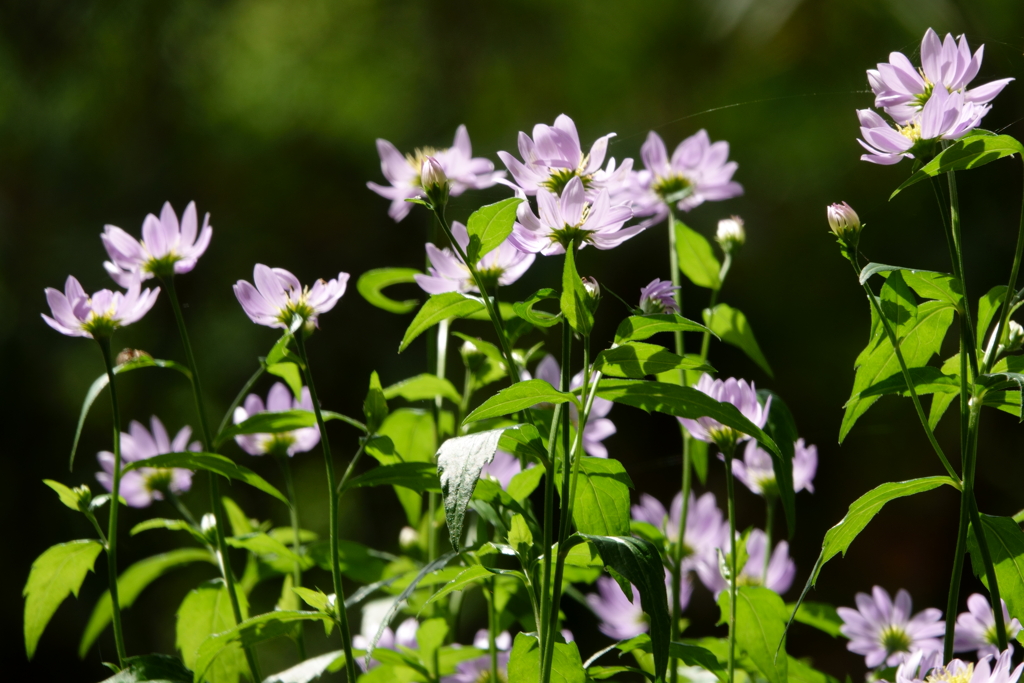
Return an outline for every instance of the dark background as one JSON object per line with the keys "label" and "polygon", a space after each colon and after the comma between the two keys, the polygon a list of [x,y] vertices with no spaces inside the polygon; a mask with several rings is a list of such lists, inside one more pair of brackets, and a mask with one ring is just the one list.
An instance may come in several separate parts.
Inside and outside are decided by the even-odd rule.
{"label": "dark background", "polygon": [[[39,1],[0,3],[0,335],[7,400],[2,414],[6,488],[0,499],[6,537],[0,610],[5,620],[4,661],[38,680],[99,680],[114,652],[109,630],[81,664],[76,644],[95,600],[106,586],[104,561],[54,617],[31,664],[26,663],[21,635],[22,588],[33,558],[53,543],[92,535],[86,520],[59,505],[41,478],[94,487],[95,451],[109,447],[109,409],[104,397],[89,416],[74,473],[65,465],[81,399],[104,367],[93,343],[56,334],[42,323],[43,289],[76,274],[89,292],[109,286],[99,234],[108,222],[137,235],[144,216],[169,199],[179,212],[190,199],[212,214],[214,241],[194,272],[178,281],[212,410],[223,411],[276,336],[246,319],[229,288],[258,262],[291,269],[304,281],[383,266],[421,266],[428,218],[420,207],[398,226],[386,216],[387,202],[364,187],[367,180],[382,181],[373,139],[385,137],[403,150],[449,144],[457,124],[466,123],[478,156],[515,148],[516,133],[565,112],[575,119],[585,146],[607,131],[617,131],[610,154],[637,158],[647,130],[656,129],[671,147],[700,128],[730,143],[745,197],[699,207],[684,219],[709,236],[717,220],[735,212],[747,221],[748,243],[736,261],[721,297],[746,313],[776,374],[772,380],[734,349],[714,345],[711,360],[724,374],[746,377],[783,395],[821,459],[815,494],[799,495],[800,525],[792,547],[799,569],[792,601],[818,554],[821,538],[856,497],[879,483],[941,473],[908,402],[885,398],[860,421],[842,448],[836,439],[856,355],[867,339],[868,305],[826,228],[825,205],[846,199],[868,225],[863,248],[877,261],[949,270],[934,199],[923,183],[889,203],[887,196],[909,173],[908,162],[891,169],[860,162],[855,109],[871,106],[864,71],[896,49],[914,57],[925,28],[968,34],[971,46],[987,44],[979,82],[1024,73],[1024,6],[1017,2],[933,0],[711,0],[683,2],[289,2],[281,0],[156,3]],[[940,490],[889,505],[852,546],[848,557],[827,564],[812,599],[850,605],[857,590],[910,588],[917,608],[944,605],[959,501],[953,490]],[[424,370],[424,342],[395,355],[407,319],[370,307],[352,287],[310,344],[324,406],[357,416],[371,368],[388,384]],[[1022,172],[1015,162],[1003,161],[960,177],[969,293],[973,300],[1007,278],[1016,231]],[[643,491],[668,501],[679,482],[678,434],[671,419],[618,406],[612,413],[620,432],[606,443]],[[978,488],[983,511],[1011,515],[1024,505],[1018,428],[1012,416],[989,411],[983,420]],[[194,566],[154,582],[125,616],[129,652],[173,651],[173,614],[186,591],[211,570]],[[609,252],[584,251],[579,269],[631,298],[652,278],[669,276],[663,224]],[[120,381],[125,422],[158,413],[171,431],[195,420],[186,386],[173,374],[146,369]],[[343,535],[395,552],[402,520],[390,490],[350,495],[342,512]],[[797,626],[788,648],[838,677],[863,675],[863,659],[845,651],[845,642]],[[114,343],[182,361],[171,313],[163,297],[145,320],[118,333]],[[295,458],[305,524],[326,534],[322,460],[316,452]],[[1021,137],[1024,98],[1018,81],[1000,95],[983,125]],[[560,259],[542,258],[506,296],[521,296],[557,282]],[[173,546],[177,539],[157,531],[122,543],[122,565]],[[286,523],[285,510],[237,485],[229,491],[253,515]],[[695,634],[712,633],[717,610],[701,587],[689,611]],[[464,219],[477,205],[506,196],[499,188],[454,199],[449,215]],[[589,622],[575,619],[584,657],[608,642]],[[760,500],[739,491],[740,526],[763,523]],[[268,673],[290,665],[291,650],[278,646],[263,658]],[[232,448],[230,453],[277,483],[277,468]],[[620,311],[609,298],[597,336],[608,341]],[[698,319],[707,292],[687,288],[686,314]],[[948,453],[956,453],[955,420],[947,418],[939,433]],[[354,450],[354,433],[333,426],[336,451]],[[125,529],[148,516],[173,514],[160,507],[125,514]],[[722,467],[713,462],[710,487],[723,498]],[[203,511],[207,499],[199,479],[188,503]],[[256,593],[256,608],[268,609],[276,596],[266,587]],[[487,335],[485,323],[458,323],[456,328]],[[464,624],[464,643],[480,624]],[[960,600],[979,584],[970,576]]]}

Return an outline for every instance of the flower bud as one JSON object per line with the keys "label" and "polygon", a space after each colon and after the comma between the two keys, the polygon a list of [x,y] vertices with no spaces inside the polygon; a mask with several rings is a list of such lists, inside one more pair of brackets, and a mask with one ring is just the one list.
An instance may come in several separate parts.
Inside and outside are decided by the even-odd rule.
{"label": "flower bud", "polygon": [[399,544],[401,549],[406,552],[418,548],[420,541],[420,535],[417,530],[409,526],[406,526],[401,529],[399,536]]}
{"label": "flower bud", "polygon": [[217,526],[216,517],[211,513],[205,513],[201,519],[200,525],[203,535],[210,539],[214,539],[215,535],[215,530]]}
{"label": "flower bud", "polygon": [[589,276],[581,278],[583,286],[588,295],[588,299],[586,304],[591,313],[595,312],[599,304],[601,297],[601,289],[596,279],[592,277]]}
{"label": "flower bud", "polygon": [[1007,352],[1013,352],[1019,350],[1024,344],[1024,327],[1015,321],[1011,320],[1008,324]]}
{"label": "flower bud", "polygon": [[423,162],[421,168],[421,185],[428,199],[435,209],[440,209],[447,204],[450,188],[449,180],[443,168],[435,157],[429,156]]}
{"label": "flower bud", "polygon": [[844,242],[850,246],[856,246],[862,227],[860,220],[857,214],[845,201],[840,204],[833,204],[827,208],[827,217],[831,230]]}
{"label": "flower bud", "polygon": [[730,254],[745,243],[745,238],[744,221],[739,217],[734,215],[727,219],[723,219],[718,222],[716,236],[716,240],[726,254]]}

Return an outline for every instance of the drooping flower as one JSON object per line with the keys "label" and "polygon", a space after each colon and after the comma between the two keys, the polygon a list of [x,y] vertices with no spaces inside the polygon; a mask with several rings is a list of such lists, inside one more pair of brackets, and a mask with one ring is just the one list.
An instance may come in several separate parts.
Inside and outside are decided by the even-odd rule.
{"label": "drooping flower", "polygon": [[[491,662],[489,652],[489,634],[487,630],[481,628],[475,635],[473,646],[489,653],[479,657],[458,663],[456,673],[443,677],[440,683],[478,683],[482,681],[489,681]],[[495,646],[497,651],[497,664],[499,677],[506,681],[508,664],[511,654],[512,640],[511,636],[506,630],[495,636]]]}
{"label": "drooping flower", "polygon": [[[732,468],[734,476],[754,493],[759,495],[778,496],[778,487],[771,457],[756,441],[750,440],[745,448],[743,458],[732,459]],[[801,437],[794,445],[794,454],[792,462],[794,493],[805,489],[814,493],[813,482],[816,471],[818,458],[816,446],[805,444]]]}
{"label": "drooping flower", "polygon": [[[604,458],[608,457],[607,447],[603,444],[603,440],[616,433],[616,428],[613,422],[606,417],[613,406],[613,402],[596,396],[583,431],[582,440],[583,449],[589,456]],[[539,363],[535,372],[535,377],[546,381],[554,387],[558,387],[560,383],[560,367],[558,361],[549,353]],[[574,376],[570,382],[570,390],[580,388],[583,383],[583,375],[582,371]],[[574,406],[570,406],[570,416],[572,423],[578,427],[579,419],[578,411]]]}
{"label": "drooping flower", "polygon": [[1012,649],[1008,649],[997,655],[987,655],[980,659],[977,665],[956,659],[942,667],[941,653],[920,650],[907,657],[906,661],[899,666],[896,672],[896,683],[1015,683],[1019,680],[1024,664],[1019,665],[1011,672],[1012,660]]}
{"label": "drooping flower", "polygon": [[613,188],[623,181],[632,168],[632,159],[626,159],[621,166],[616,168],[614,157],[603,170],[609,139],[616,134],[612,133],[599,138],[592,146],[589,153],[583,153],[575,123],[567,116],[563,114],[557,117],[553,126],[538,124],[534,126],[532,139],[523,132],[519,133],[518,144],[522,162],[508,152],[500,151],[498,155],[511,173],[514,181],[526,194],[533,195],[545,190],[557,196],[563,193],[572,179],[579,179],[583,188],[590,194],[603,188]]}
{"label": "drooping flower", "polygon": [[[449,247],[440,249],[429,242],[426,246],[427,255],[432,265],[428,274],[418,274],[414,276],[418,285],[429,294],[438,294],[448,292],[479,292],[469,270]],[[513,284],[526,272],[535,260],[535,254],[521,252],[507,239],[497,247],[483,256],[474,266],[483,280],[488,292],[492,292],[496,285],[505,286]],[[452,234],[465,253],[470,241],[466,226],[456,221],[451,224]]]}
{"label": "drooping flower", "polygon": [[840,607],[836,609],[844,624],[840,630],[850,641],[847,646],[847,650],[865,656],[865,663],[868,668],[874,668],[884,663],[888,666],[897,666],[911,654],[921,650],[926,652],[941,652],[944,629],[941,611],[935,608],[927,608],[912,616],[912,601],[908,591],[899,589],[894,602],[886,591],[878,586],[874,586],[871,596],[858,592],[855,597],[857,608]]}
{"label": "drooping flower", "polygon": [[450,196],[459,196],[468,189],[483,189],[492,186],[506,174],[502,171],[494,171],[494,163],[484,157],[473,157],[469,135],[464,125],[460,125],[456,131],[452,147],[446,149],[418,148],[411,154],[404,155],[389,141],[379,138],[376,142],[383,174],[390,185],[384,186],[368,181],[367,186],[381,196],[391,200],[388,215],[398,223],[411,211],[412,204],[404,200],[424,196],[422,184],[424,162],[429,157],[435,159],[449,184]]}
{"label": "drooping flower", "polygon": [[654,225],[668,217],[670,205],[675,204],[680,210],[688,211],[707,201],[719,201],[742,195],[743,187],[731,179],[739,165],[735,162],[728,161],[729,145],[725,140],[712,143],[706,131],[702,129],[678,144],[670,159],[663,139],[656,133],[651,131],[641,149],[641,155],[645,168],[631,173],[624,183],[614,191],[615,201],[628,200],[636,217],[649,217],[642,225]]}
{"label": "drooping flower", "polygon": [[[320,442],[320,431],[315,425],[286,432],[236,435],[235,440],[244,451],[255,456],[269,454],[290,456],[313,449]],[[297,410],[313,411],[313,404],[308,387],[303,387],[300,400],[296,400],[290,389],[280,382],[276,382],[268,392],[266,403],[256,394],[249,394],[241,406],[236,407],[233,416],[233,424],[238,424],[258,413]]]}
{"label": "drooping flower", "polygon": [[[397,629],[393,630],[389,627],[385,628],[376,645],[377,648],[399,651],[403,648],[417,649],[418,647],[416,635],[419,627],[418,621],[411,617],[402,622]],[[355,649],[368,651],[373,634],[367,636],[364,628],[364,633],[355,635],[352,639],[352,644]],[[366,657],[357,657],[357,663],[364,671],[368,670],[365,663]],[[380,664],[376,661],[371,660],[369,668],[374,668]]]}
{"label": "drooping flower", "polygon": [[[782,596],[792,585],[796,571],[795,564],[788,554],[788,542],[780,541],[768,557],[767,536],[761,529],[754,529],[748,535],[746,547],[748,560],[738,574],[737,581],[738,585],[767,587]],[[707,588],[717,595],[728,587],[728,583],[722,576],[717,563],[702,562],[695,567],[698,576]]]}
{"label": "drooping flower", "polygon": [[587,602],[600,620],[599,629],[606,635],[616,640],[625,640],[647,632],[650,626],[642,608],[639,593],[635,586],[631,586],[632,590],[632,603],[627,597],[617,582],[612,577],[602,576],[596,580],[597,592],[586,595]]}
{"label": "drooping flower", "polygon": [[[179,468],[156,468],[144,467],[122,474],[119,486],[119,492],[129,506],[140,508],[149,506],[153,500],[162,500],[167,492],[179,495],[189,490],[191,485],[192,471]],[[151,431],[137,421],[131,421],[129,431],[121,433],[121,459],[123,464],[151,458],[161,454],[201,450],[200,442],[194,441],[190,445],[191,427],[183,426],[171,441],[163,424],[156,416],[152,416],[150,423]],[[104,471],[96,472],[96,478],[108,491],[112,491],[115,455],[108,451],[102,451],[97,454],[97,459]]]}
{"label": "drooping flower", "polygon": [[340,272],[337,278],[326,282],[320,278],[311,288],[302,286],[293,274],[283,268],[272,268],[258,263],[254,268],[254,285],[240,279],[232,288],[244,311],[253,322],[275,328],[287,329],[297,315],[307,322],[317,324],[319,315],[331,310],[346,291],[349,273]]}
{"label": "drooping flower", "polygon": [[76,278],[69,276],[66,282],[64,293],[52,288],[46,288],[45,293],[53,317],[42,314],[44,321],[52,328],[66,335],[93,338],[109,337],[114,330],[140,320],[154,305],[160,288],[142,290],[139,280],[132,281],[126,292],[115,292],[105,289],[88,296]]}
{"label": "drooping flower", "polygon": [[169,202],[165,202],[159,218],[152,214],[147,214],[142,227],[142,241],[138,240],[117,226],[106,225],[101,239],[111,260],[104,263],[105,269],[120,286],[127,288],[135,278],[143,280],[156,276],[163,277],[190,272],[209,245],[213,230],[209,223],[209,212],[205,217],[200,231],[195,202],[190,202],[183,213],[181,223]]}
{"label": "drooping flower", "polygon": [[612,205],[608,192],[603,190],[597,192],[593,201],[588,200],[581,180],[576,176],[568,181],[560,197],[543,189],[537,192],[538,216],[534,214],[528,202],[523,202],[517,210],[517,220],[509,239],[517,248],[525,252],[552,255],[564,253],[568,245],[576,241],[580,248],[590,244],[601,250],[612,249],[644,229],[639,226],[622,227],[632,214],[628,204]]}
{"label": "drooping flower", "polygon": [[965,102],[984,105],[992,101],[1013,78],[1000,79],[969,90],[967,86],[979,72],[984,52],[983,44],[972,56],[965,37],[961,35],[958,43],[950,33],[941,41],[935,31],[928,28],[921,43],[921,68],[917,69],[903,53],[895,52],[890,53],[890,62],[877,64],[878,68],[867,71],[869,84],[876,97],[875,106],[884,109],[898,124],[905,125],[923,108],[937,85],[951,93],[963,93]]}
{"label": "drooping flower", "polygon": [[[720,402],[730,403],[736,407],[742,415],[759,428],[763,428],[766,423],[771,404],[770,395],[763,406],[758,402],[756,388],[753,382],[748,383],[743,379],[730,378],[724,381],[713,379],[707,374],[702,374],[695,388]],[[751,437],[708,417],[702,417],[695,420],[686,418],[678,418],[693,437],[705,442],[716,443],[720,448],[746,440]]]}
{"label": "drooping flower", "polygon": [[[682,554],[684,571],[696,570],[699,565],[706,565],[717,572],[717,550],[726,546],[728,538],[728,523],[717,506],[714,494],[708,491],[698,498],[691,491],[687,514],[686,529],[683,541],[684,545]],[[641,494],[638,505],[631,506],[631,515],[633,520],[647,523],[661,530],[670,543],[677,543],[679,539],[679,529],[682,513],[682,492],[674,497],[669,511],[653,496]]]}
{"label": "drooping flower", "polygon": [[914,158],[922,148],[930,148],[935,141],[956,139],[979,125],[981,120],[991,107],[966,100],[961,92],[948,93],[943,87],[933,91],[921,111],[904,125],[897,124],[895,131],[878,114],[870,110],[857,110],[863,138],[857,140],[868,153],[861,156],[862,160],[882,165],[893,165],[905,157]]}
{"label": "drooping flower", "polygon": [[672,285],[671,281],[663,281],[658,277],[640,290],[640,298],[639,307],[644,315],[665,313],[676,314],[680,313],[679,307],[674,298],[674,291],[681,288]]}
{"label": "drooping flower", "polygon": [[[974,593],[967,600],[968,611],[958,615],[956,625],[954,640],[954,651],[959,652],[975,650],[979,659],[988,655],[997,656],[999,652],[995,624],[994,612],[989,602],[982,594]],[[1011,621],[1005,601],[1001,600],[1004,623],[1008,640],[1013,640],[1021,630],[1021,623],[1014,617]],[[1013,647],[1011,642],[1009,649],[1012,653]]]}

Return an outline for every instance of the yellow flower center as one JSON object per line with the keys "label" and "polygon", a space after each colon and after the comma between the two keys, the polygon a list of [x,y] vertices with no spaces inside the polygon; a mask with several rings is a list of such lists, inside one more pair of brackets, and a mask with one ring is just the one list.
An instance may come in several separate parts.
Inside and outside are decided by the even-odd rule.
{"label": "yellow flower center", "polygon": [[925,679],[929,683],[969,683],[973,675],[974,667],[974,663],[970,663],[955,673],[945,667],[935,670]]}
{"label": "yellow flower center", "polygon": [[405,155],[406,161],[416,173],[415,177],[412,181],[414,185],[419,186],[421,182],[422,167],[428,157],[436,157],[440,154],[447,151],[447,149],[439,149],[431,147],[423,147],[421,148],[416,148],[413,153]]}
{"label": "yellow flower center", "polygon": [[897,124],[897,128],[899,133],[911,141],[916,143],[922,139],[922,131],[920,122],[915,120],[902,127]]}

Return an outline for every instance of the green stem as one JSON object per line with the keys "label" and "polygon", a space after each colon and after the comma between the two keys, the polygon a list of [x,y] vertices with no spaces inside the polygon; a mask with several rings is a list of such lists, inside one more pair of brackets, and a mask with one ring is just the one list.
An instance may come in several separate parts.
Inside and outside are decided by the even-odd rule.
{"label": "green stem", "polygon": [[335,470],[328,437],[313,379],[305,344],[304,334],[301,330],[295,336],[299,352],[317,423],[320,433],[326,468],[329,498],[329,526],[332,576],[335,595],[335,610],[345,654],[345,664],[348,682],[355,682],[357,675],[355,662],[352,652],[352,640],[345,603],[344,589],[340,569],[340,557],[338,519],[339,496],[335,482]]}
{"label": "green stem", "polygon": [[260,367],[253,373],[238,393],[235,398],[226,411],[218,427],[217,435],[221,434],[229,425],[233,417],[234,411],[242,402],[265,371],[265,366],[261,363]]}
{"label": "green stem", "polygon": [[555,478],[556,474],[557,438],[563,404],[555,404],[549,436],[545,480],[545,498],[543,522],[544,550],[540,613],[540,620],[537,625],[537,629],[541,645],[541,671],[545,665],[548,616],[551,608],[552,550],[554,543]]}
{"label": "green stem", "polygon": [[765,495],[766,509],[766,523],[765,527],[766,539],[766,545],[762,579],[763,584],[767,584],[767,575],[773,548],[773,527],[776,498],[772,494]]}
{"label": "green stem", "polygon": [[1008,286],[1003,298],[1003,302],[997,327],[992,337],[993,341],[987,350],[981,368],[981,373],[988,373],[996,361],[1000,343],[1007,326],[1021,263],[1024,252],[1024,202],[1023,200],[1014,259]]}
{"label": "green stem", "polygon": [[[177,295],[175,282],[173,276],[161,279],[172,306],[185,354],[188,367],[192,374],[192,386],[194,400],[200,424],[203,446],[206,451],[214,448],[204,406],[201,382],[180,304]],[[209,487],[212,510],[216,521],[215,530],[218,564],[227,588],[236,626],[241,623],[243,619],[236,591],[236,583],[229,557],[224,530],[227,524],[219,489],[219,481],[216,474],[209,472]],[[262,680],[258,660],[252,647],[244,648],[248,666],[254,681]]]}
{"label": "green stem", "polygon": [[490,680],[496,683],[500,681],[498,669],[498,652],[496,644],[498,621],[497,611],[495,603],[496,597],[495,592],[496,584],[496,580],[492,577],[489,582],[490,594],[488,598],[488,633],[490,664]]}
{"label": "green stem", "polygon": [[113,430],[113,450],[114,460],[106,550],[108,561],[108,579],[111,602],[113,627],[117,654],[120,666],[123,667],[127,657],[122,626],[118,587],[117,558],[117,526],[120,503],[119,489],[121,477],[120,420],[115,381],[114,368],[109,338],[103,337],[97,339],[101,348],[108,377],[108,383],[111,399]]}
{"label": "green stem", "polygon": [[[289,500],[289,512],[293,535],[293,550],[298,555],[302,555],[303,551],[300,539],[300,526],[297,508],[297,498],[288,454],[284,453],[274,455],[281,469],[286,487],[286,494]],[[297,625],[297,633],[296,644],[300,661],[307,659],[304,637],[303,625],[300,621]],[[293,564],[292,579],[293,587],[302,587],[302,568],[297,562]]]}
{"label": "green stem", "polygon": [[1008,640],[1002,610],[1002,602],[994,565],[975,497],[972,489],[969,501],[969,511],[971,524],[974,529],[989,586],[990,601],[993,609],[998,647],[1001,652],[1006,649]]}
{"label": "green stem", "polygon": [[[683,298],[682,294],[680,272],[676,242],[675,225],[676,221],[673,209],[669,205],[668,218],[669,256],[670,262],[671,280],[673,287],[673,299],[682,315]],[[684,346],[683,333],[678,330],[674,332],[676,353],[681,356],[684,352]],[[680,383],[685,386],[685,371],[680,368]]]}
{"label": "green stem", "polygon": [[730,555],[730,576],[729,580],[730,602],[728,667],[728,683],[734,683],[735,663],[737,578],[736,521],[734,479],[731,466],[734,448],[734,444],[730,444],[722,449],[725,463],[727,490],[727,507],[729,527]]}
{"label": "green stem", "polygon": [[191,512],[180,498],[168,487],[163,493],[176,509],[183,519],[196,528],[200,526],[195,519]]}
{"label": "green stem", "polygon": [[[710,338],[710,331],[707,330],[703,333],[700,353],[701,361],[706,361],[709,350]],[[713,289],[710,296],[708,310],[712,310],[715,306],[717,302],[717,298],[719,293],[719,289]]]}

